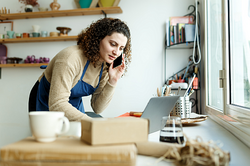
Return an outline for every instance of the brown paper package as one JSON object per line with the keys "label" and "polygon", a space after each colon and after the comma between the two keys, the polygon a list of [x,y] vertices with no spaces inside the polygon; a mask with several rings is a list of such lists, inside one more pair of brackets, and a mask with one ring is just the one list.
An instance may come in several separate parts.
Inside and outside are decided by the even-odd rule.
{"label": "brown paper package", "polygon": [[80,138],[57,138],[57,140],[53,142],[47,143],[42,143],[35,141],[34,137],[29,137],[18,142],[5,146],[1,148],[1,160],[0,165],[3,166],[7,165],[10,166],[20,165],[37,166],[57,165],[64,166],[90,165],[101,166],[134,166],[136,162],[136,158],[137,152],[136,146],[133,144],[111,145],[107,146],[92,146],[85,143],[80,140]]}

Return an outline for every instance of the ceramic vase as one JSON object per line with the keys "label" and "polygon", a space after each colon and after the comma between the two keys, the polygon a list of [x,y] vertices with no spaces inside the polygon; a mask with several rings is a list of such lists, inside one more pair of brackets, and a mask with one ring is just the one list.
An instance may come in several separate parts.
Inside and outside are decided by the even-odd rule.
{"label": "ceramic vase", "polygon": [[59,3],[58,4],[57,0],[54,0],[50,5],[51,10],[59,10],[60,6],[61,7]]}
{"label": "ceramic vase", "polygon": [[100,0],[100,2],[102,5],[102,7],[109,7],[113,6],[115,0]]}
{"label": "ceramic vase", "polygon": [[79,4],[81,8],[89,8],[92,1],[93,0],[79,0]]}
{"label": "ceramic vase", "polygon": [[33,6],[31,5],[26,5],[25,8],[25,12],[32,12],[33,10]]}
{"label": "ceramic vase", "polygon": [[34,32],[39,32],[40,26],[38,25],[32,25],[33,31]]}
{"label": "ceramic vase", "polygon": [[43,60],[44,63],[49,63],[50,59],[51,58],[48,58],[44,57]]}
{"label": "ceramic vase", "polygon": [[7,36],[8,34],[9,38],[13,38],[15,33],[14,31],[7,31]]}

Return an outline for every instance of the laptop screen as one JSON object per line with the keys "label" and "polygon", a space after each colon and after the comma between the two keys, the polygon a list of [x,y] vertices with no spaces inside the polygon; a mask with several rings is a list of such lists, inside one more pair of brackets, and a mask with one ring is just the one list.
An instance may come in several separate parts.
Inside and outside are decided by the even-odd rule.
{"label": "laptop screen", "polygon": [[176,103],[180,96],[166,96],[162,97],[152,97],[149,101],[141,116],[141,118],[144,118],[149,119],[149,133],[152,133],[161,129],[161,120],[163,116],[168,116],[174,107]]}

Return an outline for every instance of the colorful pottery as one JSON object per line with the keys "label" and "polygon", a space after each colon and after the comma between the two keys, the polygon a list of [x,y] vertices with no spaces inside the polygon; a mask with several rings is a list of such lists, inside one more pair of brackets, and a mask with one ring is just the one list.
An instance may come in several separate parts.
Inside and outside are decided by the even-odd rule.
{"label": "colorful pottery", "polygon": [[50,32],[50,36],[53,37],[58,37],[58,32]]}
{"label": "colorful pottery", "polygon": [[104,7],[112,7],[114,3],[115,0],[100,0],[100,2],[103,8]]}
{"label": "colorful pottery", "polygon": [[25,8],[25,12],[32,12],[33,10],[33,6],[31,5],[26,5]]}
{"label": "colorful pottery", "polygon": [[24,33],[22,34],[23,38],[28,38],[29,37],[29,33]]}
{"label": "colorful pottery", "polygon": [[54,0],[50,5],[51,10],[60,10],[58,9],[62,6],[58,3],[57,4],[57,0]]}
{"label": "colorful pottery", "polygon": [[7,36],[8,34],[9,38],[13,38],[13,37],[15,33],[14,31],[7,31]]}
{"label": "colorful pottery", "polygon": [[57,27],[57,30],[61,31],[60,32],[60,36],[68,36],[68,34],[71,30],[71,28],[65,27]]}
{"label": "colorful pottery", "polygon": [[40,26],[38,25],[32,25],[33,31],[34,32],[39,32],[40,28]]}
{"label": "colorful pottery", "polygon": [[89,8],[92,1],[93,0],[79,0],[79,4],[81,7],[82,8]]}

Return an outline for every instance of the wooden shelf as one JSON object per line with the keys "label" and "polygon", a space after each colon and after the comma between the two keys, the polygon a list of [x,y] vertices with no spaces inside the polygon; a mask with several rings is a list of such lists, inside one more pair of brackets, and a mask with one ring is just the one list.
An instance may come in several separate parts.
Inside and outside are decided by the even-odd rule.
{"label": "wooden shelf", "polygon": [[170,46],[166,46],[166,49],[189,49],[193,48],[194,43],[193,42],[189,42],[187,43],[178,43]]}
{"label": "wooden shelf", "polygon": [[86,8],[82,9],[64,10],[53,11],[35,12],[17,13],[4,14],[0,14],[0,20],[8,20],[25,19],[41,18],[56,17],[75,16],[90,15],[107,14],[123,13],[120,7],[97,7],[95,8]]}
{"label": "wooden shelf", "polygon": [[34,42],[46,42],[61,41],[75,41],[77,40],[77,36],[61,36],[57,37],[37,37],[25,38],[21,38],[5,39],[0,39],[0,43],[19,43]]}
{"label": "wooden shelf", "polygon": [[23,63],[21,64],[0,64],[0,68],[15,67],[39,67],[43,65],[48,65],[48,63],[32,63],[34,64],[27,63]]}

